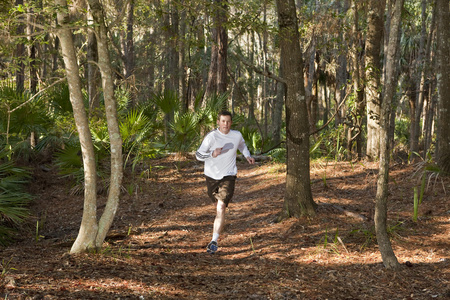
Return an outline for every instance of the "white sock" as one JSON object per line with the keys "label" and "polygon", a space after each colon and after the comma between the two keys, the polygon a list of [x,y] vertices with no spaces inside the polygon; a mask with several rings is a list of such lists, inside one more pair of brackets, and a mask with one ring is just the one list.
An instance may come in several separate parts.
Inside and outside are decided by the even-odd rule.
{"label": "white sock", "polygon": [[213,233],[212,241],[213,241],[217,242],[219,237],[219,234],[217,233]]}

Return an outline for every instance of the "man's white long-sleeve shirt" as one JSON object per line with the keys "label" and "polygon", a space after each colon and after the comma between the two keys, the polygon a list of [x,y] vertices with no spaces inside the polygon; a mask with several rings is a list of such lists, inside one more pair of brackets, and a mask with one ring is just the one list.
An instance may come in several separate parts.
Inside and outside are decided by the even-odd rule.
{"label": "man's white long-sleeve shirt", "polygon": [[[237,174],[236,158],[238,149],[245,157],[251,157],[250,153],[240,132],[236,130],[230,130],[228,134],[224,134],[217,129],[214,129],[206,135],[202,143],[196,152],[196,158],[201,161],[204,161],[204,174],[209,177],[214,179],[219,180],[226,176],[232,176]],[[222,148],[221,154],[214,158],[211,153],[217,148]]]}

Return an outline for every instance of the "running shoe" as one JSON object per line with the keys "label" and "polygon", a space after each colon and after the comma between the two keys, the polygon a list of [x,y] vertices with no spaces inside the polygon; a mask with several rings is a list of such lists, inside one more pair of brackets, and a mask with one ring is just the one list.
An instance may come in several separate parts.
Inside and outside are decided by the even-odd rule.
{"label": "running shoe", "polygon": [[208,253],[213,254],[217,251],[218,247],[218,245],[216,241],[211,241],[207,246],[207,251]]}

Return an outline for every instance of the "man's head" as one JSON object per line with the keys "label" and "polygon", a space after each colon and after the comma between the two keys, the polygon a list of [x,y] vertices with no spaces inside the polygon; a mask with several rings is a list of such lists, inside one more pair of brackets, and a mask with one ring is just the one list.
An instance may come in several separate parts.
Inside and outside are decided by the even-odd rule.
{"label": "man's head", "polygon": [[219,131],[224,134],[228,134],[231,128],[232,122],[232,116],[230,112],[228,111],[223,111],[218,114],[217,124],[219,128]]}

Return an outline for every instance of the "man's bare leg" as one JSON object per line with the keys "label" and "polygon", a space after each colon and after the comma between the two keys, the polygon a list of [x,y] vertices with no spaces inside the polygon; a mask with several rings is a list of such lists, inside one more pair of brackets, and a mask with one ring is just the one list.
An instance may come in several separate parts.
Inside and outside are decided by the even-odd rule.
{"label": "man's bare leg", "polygon": [[212,240],[208,245],[207,249],[209,253],[213,253],[217,250],[218,246],[217,245],[217,241],[221,232],[222,232],[223,226],[224,228],[225,218],[226,206],[224,202],[219,200],[217,203],[216,208],[216,217],[214,222],[213,231],[213,235]]}
{"label": "man's bare leg", "polygon": [[217,200],[216,213],[216,217],[214,222],[213,231],[213,240],[217,242],[218,237],[220,233],[221,233],[225,222],[225,218],[226,206],[224,202],[219,200],[218,202]]}

